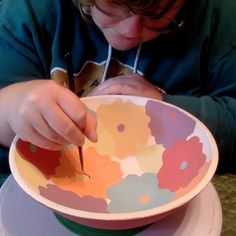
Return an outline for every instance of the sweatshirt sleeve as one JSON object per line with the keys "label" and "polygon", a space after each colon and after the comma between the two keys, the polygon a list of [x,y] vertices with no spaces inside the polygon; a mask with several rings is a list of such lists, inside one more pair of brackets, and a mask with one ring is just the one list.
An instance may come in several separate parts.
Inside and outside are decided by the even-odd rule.
{"label": "sweatshirt sleeve", "polygon": [[[53,43],[52,38],[56,31],[56,21],[59,21],[55,11],[58,8],[59,0],[42,0],[38,1],[22,0],[16,1],[0,0],[0,89],[10,84],[34,79],[45,78],[49,78],[50,74],[50,67],[52,50],[51,46]],[[0,145],[0,173],[10,173],[8,161],[8,148]]]}
{"label": "sweatshirt sleeve", "polygon": [[0,88],[15,82],[29,80],[35,78],[49,78],[53,51],[56,43],[52,40],[59,38],[59,33],[61,18],[62,18],[61,13],[63,4],[60,5],[61,0],[42,0],[38,1],[28,0],[13,1],[5,0],[1,0],[0,3]]}
{"label": "sweatshirt sleeve", "polygon": [[198,118],[207,126],[214,136],[218,146],[219,152],[219,157],[218,172],[224,172],[226,171],[236,173],[236,68],[236,50],[232,49],[231,51],[221,58],[212,70],[207,81],[208,85],[206,95],[198,97],[181,95],[165,95],[164,100],[180,107],[190,112]]}
{"label": "sweatshirt sleeve", "polygon": [[180,107],[188,111],[197,117],[207,126],[214,136],[218,146],[219,152],[219,157],[218,172],[229,172],[236,173],[236,30],[235,26],[236,14],[235,16],[236,2],[233,0],[210,0],[204,1],[204,7],[200,8],[196,13],[197,19],[194,23],[200,28],[205,30],[202,33],[206,47],[198,49],[203,51],[200,63],[199,74],[199,78],[201,82],[201,94],[191,96],[170,94],[164,96],[164,100]]}

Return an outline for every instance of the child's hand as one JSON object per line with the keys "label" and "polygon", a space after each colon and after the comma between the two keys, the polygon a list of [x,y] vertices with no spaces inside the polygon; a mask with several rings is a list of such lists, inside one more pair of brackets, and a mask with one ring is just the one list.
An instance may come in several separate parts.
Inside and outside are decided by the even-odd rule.
{"label": "child's hand", "polygon": [[78,97],[66,88],[50,80],[36,80],[32,81],[14,84],[1,90],[1,101],[2,105],[0,107],[1,113],[0,124],[5,124],[4,128],[8,125],[14,133],[18,135],[22,139],[41,147],[53,150],[58,149],[63,145],[71,143],[77,146],[83,145],[84,141],[84,136],[95,142],[97,138],[96,133],[96,121],[87,111],[85,106]]}
{"label": "child's hand", "polygon": [[104,82],[96,87],[89,95],[90,96],[101,95],[112,94],[133,95],[147,97],[162,100],[162,96],[163,94],[159,91],[150,83],[141,76],[137,74],[127,74],[129,75],[125,75],[114,77],[104,81]]}

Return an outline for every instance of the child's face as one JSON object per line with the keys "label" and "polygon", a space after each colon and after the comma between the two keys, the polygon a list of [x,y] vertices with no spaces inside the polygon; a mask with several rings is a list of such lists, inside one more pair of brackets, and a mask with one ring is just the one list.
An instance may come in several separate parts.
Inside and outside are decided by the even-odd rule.
{"label": "child's face", "polygon": [[125,6],[116,5],[106,0],[95,0],[95,3],[91,7],[91,15],[96,25],[100,28],[107,40],[111,45],[113,47],[119,50],[127,50],[132,48],[144,42],[152,39],[159,36],[160,34],[168,32],[167,26],[170,24],[182,6],[185,0],[177,0],[169,10],[159,19],[157,19],[153,16],[142,16],[144,15],[134,13]]}

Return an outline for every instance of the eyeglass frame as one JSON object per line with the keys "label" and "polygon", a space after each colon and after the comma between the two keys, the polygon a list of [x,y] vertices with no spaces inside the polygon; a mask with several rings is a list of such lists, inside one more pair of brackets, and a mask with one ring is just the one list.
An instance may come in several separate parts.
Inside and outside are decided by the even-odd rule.
{"label": "eyeglass frame", "polygon": [[[165,20],[170,20],[169,24],[162,29],[160,28],[155,28],[148,26],[144,26],[147,28],[152,31],[157,32],[163,34],[174,32],[182,28],[184,24],[186,16],[185,14],[183,15],[182,13],[184,6],[182,6],[179,11],[173,19],[167,19]],[[99,11],[103,14],[114,19],[121,20],[131,17],[134,15],[139,15],[150,20],[157,20],[162,19],[158,16],[145,14],[136,12],[128,6],[127,5],[119,4],[122,8],[127,9],[127,15],[123,17],[116,15],[114,15],[107,11],[102,8],[97,4],[96,0],[93,2],[93,6]]]}

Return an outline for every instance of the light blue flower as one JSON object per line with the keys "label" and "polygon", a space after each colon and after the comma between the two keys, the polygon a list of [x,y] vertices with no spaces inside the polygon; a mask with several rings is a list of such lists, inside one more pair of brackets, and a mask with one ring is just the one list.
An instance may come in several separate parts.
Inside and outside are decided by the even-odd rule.
{"label": "light blue flower", "polygon": [[167,189],[158,189],[158,180],[156,174],[152,173],[146,173],[140,176],[134,175],[129,175],[121,182],[110,187],[107,194],[111,201],[108,206],[108,212],[112,213],[116,213],[140,211],[149,209],[154,208],[167,203],[176,195]]}

